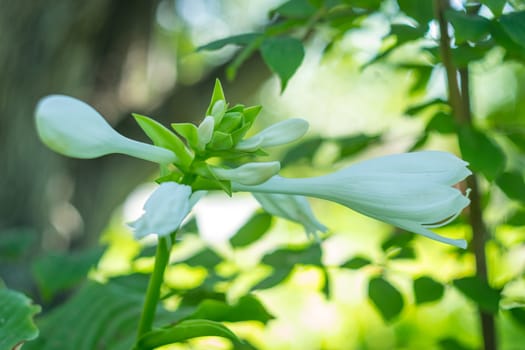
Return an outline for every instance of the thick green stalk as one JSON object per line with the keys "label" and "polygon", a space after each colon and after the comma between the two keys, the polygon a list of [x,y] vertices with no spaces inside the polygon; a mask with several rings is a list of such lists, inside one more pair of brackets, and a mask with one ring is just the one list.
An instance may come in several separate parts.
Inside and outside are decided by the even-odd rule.
{"label": "thick green stalk", "polygon": [[[472,116],[470,104],[469,81],[468,67],[457,69],[452,60],[452,54],[450,44],[450,39],[448,33],[448,23],[445,18],[445,13],[450,7],[449,0],[434,0],[434,4],[435,16],[439,23],[440,31],[440,52],[443,64],[446,70],[449,96],[449,104],[451,105],[455,119],[459,126],[472,126]],[[469,215],[469,221],[472,232],[472,249],[475,256],[476,266],[476,274],[483,280],[487,281],[487,265],[485,249],[488,236],[488,232],[484,222],[481,203],[481,193],[479,189],[477,176],[474,174],[467,178],[467,185],[471,190],[470,197],[471,201]],[[480,317],[482,335],[485,350],[496,350],[497,348],[495,321],[493,316],[478,309]],[[458,72],[460,77],[461,85],[458,84]]]}
{"label": "thick green stalk", "polygon": [[149,281],[142,313],[139,323],[137,336],[137,340],[143,335],[152,329],[154,319],[160,295],[160,290],[163,280],[165,270],[169,260],[169,253],[170,253],[167,240],[165,237],[159,237],[156,253],[154,269]]}

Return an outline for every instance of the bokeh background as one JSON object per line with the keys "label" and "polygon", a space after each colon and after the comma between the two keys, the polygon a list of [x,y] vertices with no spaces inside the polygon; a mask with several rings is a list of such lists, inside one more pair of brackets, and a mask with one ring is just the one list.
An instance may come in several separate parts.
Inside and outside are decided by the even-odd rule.
{"label": "bokeh background", "polygon": [[[425,135],[425,147],[460,154],[456,138],[446,122],[428,127],[436,111],[426,109],[418,116],[409,108],[420,102],[447,98],[444,70],[438,66],[414,72],[406,65],[423,66],[431,61],[418,42],[405,45],[385,59],[371,64],[388,46],[391,19],[402,12],[395,1],[388,1],[357,24],[345,30],[334,44],[322,29],[306,38],[304,62],[284,90],[257,53],[242,64],[234,79],[228,79],[237,48],[230,45],[218,51],[196,51],[199,46],[232,35],[260,30],[275,19],[270,12],[284,2],[277,0],[173,0],[151,1],[125,0],[76,2],[64,0],[28,2],[0,0],[0,277],[8,287],[24,292],[44,307],[43,318],[68,300],[84,281],[78,276],[90,271],[90,278],[104,283],[111,277],[150,271],[152,261],[142,251],[153,242],[135,242],[125,223],[137,218],[158,170],[151,164],[116,154],[92,160],[67,159],[45,148],[36,135],[32,114],[39,99],[50,94],[68,94],[92,104],[121,134],[148,142],[129,113],[146,114],[164,123],[202,120],[216,78],[221,79],[229,102],[263,105],[257,129],[290,117],[304,117],[311,125],[306,141],[292,150],[276,149],[267,158],[282,160],[286,176],[306,176],[327,173],[362,159],[416,149]],[[275,319],[266,323],[242,322],[231,327],[259,349],[479,349],[482,345],[476,302],[454,287],[452,281],[475,274],[474,255],[404,233],[332,203],[312,200],[312,208],[331,233],[323,239],[321,261],[307,248],[284,273],[270,263],[263,265],[259,261],[276,250],[311,244],[299,225],[264,216],[251,196],[211,195],[200,203],[177,249],[167,284],[188,290],[200,284],[211,269],[223,276],[237,276],[218,288],[231,300],[236,300],[271,273],[281,276],[255,292]],[[525,134],[525,68],[522,62],[506,60],[503,49],[496,48],[471,64],[472,108],[476,125],[493,138],[505,155],[507,166],[518,172],[522,179],[502,189],[482,178],[484,217],[493,239],[487,244],[489,284],[498,291],[497,332],[501,349],[524,349],[525,257],[523,158]],[[383,307],[370,300],[368,289],[371,276],[385,275],[402,297],[402,311],[385,320]],[[255,214],[265,236],[250,246],[231,248],[230,239]],[[414,292],[413,282],[424,275],[438,281],[443,290],[439,297],[422,302]],[[212,338],[169,349],[229,349],[229,342]],[[468,222],[460,217],[456,223],[438,231],[446,235],[471,239]],[[215,259],[192,264],[183,260],[198,251],[213,252]],[[436,23],[431,23],[425,40],[431,41],[437,34]],[[79,268],[70,274],[64,263]],[[400,304],[385,295],[386,304]],[[515,8],[523,9],[523,2],[514,1]],[[459,1],[452,2],[457,9],[464,5]],[[61,281],[60,274],[74,277]]]}

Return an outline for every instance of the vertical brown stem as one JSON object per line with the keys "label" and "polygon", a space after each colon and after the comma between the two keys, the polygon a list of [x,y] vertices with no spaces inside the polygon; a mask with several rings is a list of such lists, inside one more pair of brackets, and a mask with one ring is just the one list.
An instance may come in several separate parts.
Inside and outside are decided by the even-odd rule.
{"label": "vertical brown stem", "polygon": [[[446,71],[449,97],[449,103],[452,108],[454,116],[459,126],[472,126],[472,116],[470,104],[469,81],[468,67],[457,69],[452,60],[452,54],[450,44],[450,38],[448,34],[448,24],[445,18],[445,11],[450,8],[449,0],[434,0],[434,7],[436,19],[438,20],[440,29],[440,39],[439,43],[441,58]],[[469,221],[472,232],[472,249],[475,256],[477,276],[486,281],[487,279],[487,264],[485,248],[488,232],[484,222],[481,204],[481,193],[479,189],[477,176],[474,174],[467,179],[467,185],[471,189],[470,198],[471,199]],[[496,350],[497,346],[495,325],[495,321],[493,316],[478,309],[480,317],[482,335],[485,350]],[[460,86],[458,83],[458,70],[460,77]]]}

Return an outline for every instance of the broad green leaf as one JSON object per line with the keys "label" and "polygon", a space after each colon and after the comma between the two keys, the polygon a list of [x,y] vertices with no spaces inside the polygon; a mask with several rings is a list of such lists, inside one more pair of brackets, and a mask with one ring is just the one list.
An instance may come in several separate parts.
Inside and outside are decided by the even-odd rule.
{"label": "broad green leaf", "polygon": [[481,3],[485,4],[492,12],[496,17],[500,16],[504,7],[506,3],[506,0],[481,0]]}
{"label": "broad green leaf", "polygon": [[493,314],[497,314],[499,307],[499,302],[501,298],[501,291],[493,288],[488,285],[487,282],[482,280],[476,276],[464,277],[466,278],[457,279],[453,281],[454,286],[466,296],[477,304],[481,310]]}
{"label": "broad green leaf", "polygon": [[197,126],[192,123],[172,123],[171,126],[175,131],[187,141],[190,146],[194,149],[198,148],[198,130]]}
{"label": "broad green leaf", "polygon": [[282,36],[284,37],[272,37],[265,39],[260,48],[263,59],[269,68],[278,75],[281,81],[281,90],[283,91],[286,87],[289,80],[294,74],[303,61],[304,55],[304,48],[302,42],[296,39]]}
{"label": "broad green leaf", "polygon": [[521,325],[524,326],[525,326],[525,307],[515,307],[508,309],[508,311],[512,318]]}
{"label": "broad green leaf", "polygon": [[141,350],[147,350],[156,348],[163,345],[178,343],[194,338],[208,336],[216,336],[228,339],[235,343],[239,343],[240,341],[238,337],[225,326],[218,322],[200,319],[194,319],[190,320],[186,320],[171,326],[149,332],[140,338],[137,348]]}
{"label": "broad green leaf", "polygon": [[516,226],[525,226],[525,211],[524,209],[520,209],[515,212],[508,218],[506,219],[504,223],[509,225]]}
{"label": "broad green leaf", "polygon": [[0,287],[0,349],[14,349],[19,345],[38,337],[39,331],[33,321],[34,315],[40,312],[40,306],[32,304],[31,300],[24,295],[15,291]]}
{"label": "broad green leaf", "polygon": [[186,318],[189,319],[205,319],[213,321],[228,322],[235,322],[255,320],[265,324],[270,320],[274,318],[264,307],[256,297],[252,295],[245,295],[238,300],[234,305],[228,305],[226,302],[218,300],[204,300],[191,315]]}
{"label": "broad green leaf", "polygon": [[92,267],[96,265],[103,253],[104,248],[98,248],[87,251],[69,254],[59,253],[54,253],[38,258],[34,263],[32,268],[34,276],[42,298],[46,301],[51,301],[56,294],[71,288],[83,281]]}
{"label": "broad green leaf", "polygon": [[288,149],[283,158],[281,162],[283,168],[293,163],[306,159],[310,162],[320,146],[325,140],[319,137],[315,137],[301,142]]}
{"label": "broad green leaf", "polygon": [[401,293],[386,280],[382,277],[378,276],[371,279],[368,286],[368,296],[382,316],[385,321],[389,322],[394,320],[402,311],[404,303]]}
{"label": "broad green leaf", "polygon": [[[147,288],[148,276],[144,275],[131,275],[114,279],[104,284],[88,282],[69,300],[37,320],[37,324],[40,329],[40,336],[34,341],[25,344],[23,350],[51,350],[64,349],[87,350],[99,349],[128,350],[132,348],[135,338],[144,298],[144,292]],[[171,314],[160,307],[157,311],[155,327],[173,320]]]}
{"label": "broad green leaf", "polygon": [[470,163],[469,167],[476,172],[480,172],[490,181],[494,180],[504,169],[506,160],[505,155],[497,143],[484,133],[472,127],[464,126],[459,129],[458,138],[459,144],[463,158]]}
{"label": "broad green leaf", "polygon": [[133,113],[133,116],[139,125],[146,134],[153,142],[157,146],[163,147],[172,150],[180,161],[180,164],[184,166],[189,166],[193,158],[192,154],[185,146],[182,140],[167,128],[151,118],[141,115]]}
{"label": "broad green leaf", "polygon": [[473,350],[473,349],[464,345],[454,338],[449,337],[447,338],[441,339],[439,342],[440,348],[443,350]]}
{"label": "broad green leaf", "polygon": [[359,269],[363,267],[371,264],[371,262],[369,259],[359,256],[355,256],[341,265],[340,267],[355,270]]}
{"label": "broad green leaf", "polygon": [[213,268],[222,261],[221,257],[213,250],[209,248],[206,248],[189,258],[180,262],[182,262],[190,266],[203,266],[209,268]]}
{"label": "broad green leaf", "polygon": [[506,195],[510,198],[520,202],[525,203],[525,182],[523,176],[523,174],[517,171],[510,172],[504,172],[496,179],[496,183]]}
{"label": "broad green leaf", "polygon": [[416,279],[413,283],[413,287],[415,298],[416,304],[421,304],[435,301],[439,300],[443,297],[444,293],[444,286],[430,277],[423,276]]}
{"label": "broad green leaf", "polygon": [[477,15],[464,13],[459,11],[450,10],[446,12],[446,17],[450,22],[454,28],[454,35],[457,43],[460,44],[469,41],[475,42],[482,39],[488,35],[490,27],[490,21],[484,17]]}
{"label": "broad green leaf", "polygon": [[289,0],[275,9],[270,12],[270,16],[276,13],[284,17],[295,18],[303,18],[312,16],[318,10],[307,0]]}
{"label": "broad green leaf", "polygon": [[486,54],[493,47],[489,45],[477,45],[475,46],[461,45],[452,49],[452,59],[454,64],[459,68],[463,68],[467,67],[470,63],[484,59]]}
{"label": "broad green leaf", "polygon": [[426,28],[428,22],[433,19],[433,6],[428,1],[414,0],[398,0],[399,7],[405,14],[414,19],[423,27]]}
{"label": "broad green leaf", "polygon": [[236,35],[222,39],[214,41],[202,46],[198,47],[196,51],[209,50],[217,50],[227,45],[233,44],[236,45],[247,45],[263,35],[260,33],[245,33],[247,34]]}
{"label": "broad green leaf", "polygon": [[427,132],[435,131],[441,134],[453,134],[456,130],[456,126],[452,117],[449,113],[447,113],[440,111],[435,114],[427,124],[426,129]]}
{"label": "broad green leaf", "polygon": [[364,134],[357,134],[338,138],[331,140],[338,145],[340,149],[340,153],[339,157],[342,158],[352,156],[362,151],[371,145],[376,144],[380,141],[381,137],[380,135],[372,135],[372,136]]}
{"label": "broad green leaf", "polygon": [[271,225],[272,221],[272,216],[266,213],[256,213],[240,228],[230,240],[230,243],[235,247],[243,247],[249,245],[254,242],[261,238],[269,229]]}
{"label": "broad green leaf", "polygon": [[525,11],[521,11],[519,12],[513,12],[505,14],[500,17],[500,23],[503,29],[506,33],[514,42],[522,47],[525,47]]}
{"label": "broad green leaf", "polygon": [[403,24],[392,24],[389,35],[394,35],[397,39],[397,45],[401,45],[408,42],[416,40],[421,39],[425,33],[419,28]]}

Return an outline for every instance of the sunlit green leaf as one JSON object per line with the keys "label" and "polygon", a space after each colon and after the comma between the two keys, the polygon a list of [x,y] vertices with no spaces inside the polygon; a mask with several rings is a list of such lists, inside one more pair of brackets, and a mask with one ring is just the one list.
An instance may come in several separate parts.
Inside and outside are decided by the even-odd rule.
{"label": "sunlit green leaf", "polygon": [[297,39],[289,37],[272,37],[265,39],[260,48],[262,56],[265,62],[272,71],[278,75],[281,81],[281,90],[285,89],[289,80],[294,74],[301,64],[304,57],[304,51],[303,44]]}
{"label": "sunlit green leaf", "polygon": [[416,279],[413,283],[413,287],[415,298],[416,304],[421,304],[436,301],[442,298],[444,294],[444,286],[430,277],[423,276]]}
{"label": "sunlit green leaf", "polygon": [[236,35],[222,39],[211,42],[205,45],[201,46],[197,48],[198,51],[205,50],[216,50],[220,49],[225,46],[230,44],[241,45],[247,45],[263,35],[260,33],[245,33],[247,34]]}
{"label": "sunlit green leaf", "polygon": [[4,288],[0,286],[0,349],[13,349],[18,345],[34,339],[38,336],[39,332],[33,321],[33,317],[40,312],[40,307],[36,305],[32,304],[31,300],[24,295],[15,291]]}
{"label": "sunlit green leaf", "polygon": [[523,174],[517,171],[511,171],[502,173],[496,180],[496,183],[509,198],[525,203],[525,182],[523,176]]}
{"label": "sunlit green leaf", "polygon": [[470,163],[470,168],[474,171],[480,172],[489,180],[494,180],[503,170],[506,162],[504,153],[496,142],[491,139],[488,135],[472,127],[465,126],[460,128],[458,134],[459,144],[463,158]]}
{"label": "sunlit green leaf", "polygon": [[402,295],[395,287],[382,277],[378,276],[371,279],[368,286],[368,296],[382,316],[385,321],[389,322],[394,320],[402,311],[404,303]]}
{"label": "sunlit green leaf", "polygon": [[501,298],[500,290],[494,289],[487,284],[487,282],[482,280],[476,276],[472,276],[459,279],[453,281],[454,286],[466,296],[473,301],[483,310],[490,313],[495,314],[499,311],[499,302]]}
{"label": "sunlit green leaf", "polygon": [[343,268],[353,269],[354,270],[359,269],[372,263],[369,259],[359,256],[355,256],[341,265],[340,267]]}
{"label": "sunlit green leaf", "polygon": [[75,286],[85,279],[89,271],[98,261],[102,255],[104,249],[102,247],[83,252],[77,252],[73,254],[55,253],[51,253],[41,257],[36,260],[33,265],[33,273],[42,297],[45,301],[49,301],[58,293],[66,290]]}
{"label": "sunlit green leaf", "polygon": [[216,336],[226,338],[234,342],[240,342],[239,338],[225,326],[218,322],[200,319],[193,319],[191,320],[186,320],[171,326],[149,332],[140,338],[138,345],[138,349],[145,350],[153,349],[163,345],[178,343],[194,338],[208,336]]}
{"label": "sunlit green leaf", "polygon": [[266,213],[256,213],[244,224],[230,240],[231,244],[235,247],[243,247],[248,245],[256,241],[262,237],[266,233],[270,227],[272,222],[272,216]]}
{"label": "sunlit green leaf", "polygon": [[197,308],[187,319],[204,319],[223,322],[235,322],[255,320],[265,324],[274,317],[270,314],[256,297],[252,295],[245,295],[238,300],[236,304],[230,305],[225,302],[217,300],[204,300]]}

